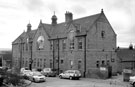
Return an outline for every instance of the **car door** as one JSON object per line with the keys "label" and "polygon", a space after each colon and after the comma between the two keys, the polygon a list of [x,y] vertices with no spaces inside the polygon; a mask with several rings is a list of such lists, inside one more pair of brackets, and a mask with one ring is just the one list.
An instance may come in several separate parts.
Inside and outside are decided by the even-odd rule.
{"label": "car door", "polygon": [[64,72],[62,77],[65,78],[69,77],[68,76],[68,71],[66,71]]}
{"label": "car door", "polygon": [[66,73],[68,71],[65,71],[64,73],[63,71],[62,77],[65,78],[66,78]]}
{"label": "car door", "polygon": [[72,71],[67,71],[66,76],[66,78],[69,78],[70,76],[70,72]]}

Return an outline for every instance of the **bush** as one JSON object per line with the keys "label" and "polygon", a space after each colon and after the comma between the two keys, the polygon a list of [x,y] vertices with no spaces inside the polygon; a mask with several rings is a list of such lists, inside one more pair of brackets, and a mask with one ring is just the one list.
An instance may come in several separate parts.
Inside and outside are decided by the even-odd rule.
{"label": "bush", "polygon": [[3,79],[4,78],[0,77],[0,86],[4,85],[3,84]]}
{"label": "bush", "polygon": [[14,86],[19,86],[24,84],[24,78],[18,74],[10,72],[8,72],[4,70],[0,70],[0,75],[2,76],[0,80],[2,80],[0,82],[1,82],[0,86],[1,84],[2,86],[3,80],[5,84],[12,84]]}
{"label": "bush", "polygon": [[21,77],[24,79],[29,80],[29,77],[25,75]]}

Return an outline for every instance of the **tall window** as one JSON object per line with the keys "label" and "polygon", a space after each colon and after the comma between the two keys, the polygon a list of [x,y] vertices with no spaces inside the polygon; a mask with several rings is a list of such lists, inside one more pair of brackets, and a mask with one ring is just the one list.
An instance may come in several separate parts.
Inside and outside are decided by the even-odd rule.
{"label": "tall window", "polygon": [[73,66],[73,62],[74,61],[70,60],[70,65],[71,69]]}
{"label": "tall window", "polygon": [[101,62],[97,61],[96,64],[97,68],[99,68],[99,63]]}
{"label": "tall window", "polygon": [[82,49],[82,38],[80,36],[78,39],[78,49]]}
{"label": "tall window", "polygon": [[22,51],[24,51],[24,42],[22,45]]}
{"label": "tall window", "polygon": [[70,43],[70,48],[71,50],[74,49],[74,40],[71,40]]}
{"label": "tall window", "polygon": [[26,48],[26,51],[28,51],[28,47],[29,39],[27,37],[26,46],[25,44]]}
{"label": "tall window", "polygon": [[64,60],[62,58],[61,60],[61,64],[63,64]]}
{"label": "tall window", "polygon": [[66,40],[64,38],[62,41],[62,48],[63,50],[66,49]]}
{"label": "tall window", "polygon": [[40,59],[40,69],[42,66],[42,59]]}
{"label": "tall window", "polygon": [[102,66],[105,66],[105,62],[106,61],[102,60]]}
{"label": "tall window", "polygon": [[46,59],[44,59],[44,69],[46,66]]}
{"label": "tall window", "polygon": [[106,62],[106,65],[109,65],[110,64],[108,59]]}
{"label": "tall window", "polygon": [[28,43],[26,43],[26,51],[28,51]]}
{"label": "tall window", "polygon": [[50,41],[50,50],[53,50],[53,41]]}
{"label": "tall window", "polygon": [[43,50],[44,48],[44,35],[43,37],[42,35],[38,37],[37,42],[37,49],[39,50]]}
{"label": "tall window", "polygon": [[36,58],[34,58],[34,67],[36,67]]}
{"label": "tall window", "polygon": [[52,59],[50,59],[50,68],[52,68]]}
{"label": "tall window", "polygon": [[101,37],[104,38],[105,38],[105,31],[102,30],[101,33]]}
{"label": "tall window", "polygon": [[37,67],[39,67],[39,58],[37,61]]}
{"label": "tall window", "polygon": [[81,60],[79,60],[78,63],[78,69],[81,69]]}
{"label": "tall window", "polygon": [[28,66],[28,61],[26,60],[25,68],[26,67]]}
{"label": "tall window", "polygon": [[59,46],[58,40],[55,40],[54,45],[55,43],[55,49],[58,49],[58,44]]}

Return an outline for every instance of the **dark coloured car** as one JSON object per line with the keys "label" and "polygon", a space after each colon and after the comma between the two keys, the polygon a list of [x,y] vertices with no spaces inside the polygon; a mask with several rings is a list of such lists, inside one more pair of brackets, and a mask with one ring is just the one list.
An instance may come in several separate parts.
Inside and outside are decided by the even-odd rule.
{"label": "dark coloured car", "polygon": [[47,77],[55,77],[56,75],[56,71],[50,68],[45,68],[40,72]]}

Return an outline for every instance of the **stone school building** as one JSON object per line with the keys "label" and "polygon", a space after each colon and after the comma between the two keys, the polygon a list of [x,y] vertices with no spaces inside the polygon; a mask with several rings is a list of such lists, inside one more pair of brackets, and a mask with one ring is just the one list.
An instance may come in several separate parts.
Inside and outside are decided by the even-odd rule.
{"label": "stone school building", "polygon": [[37,28],[38,29],[31,29],[32,25],[30,23],[27,25],[27,29],[26,33],[25,31],[12,42],[12,54],[13,60],[12,58],[13,63],[12,67],[20,67],[18,68],[24,67],[28,67],[31,69],[39,68],[44,69],[42,68],[49,67],[55,69],[59,72],[58,73],[65,71],[65,70],[74,69],[80,70],[83,75],[85,73],[86,77],[89,70],[89,69],[94,68],[98,68],[101,66],[106,66],[108,65],[112,67],[112,72],[117,72],[117,62],[115,48],[116,50],[116,40],[117,36],[108,20],[105,15],[103,10],[102,8],[101,12],[96,14],[76,19],[73,19],[73,14],[70,12],[66,12],[65,15],[65,21],[61,23],[57,23],[57,16],[54,14],[51,19],[52,21],[53,22],[49,24],[45,23],[43,23],[41,19],[40,22]]}

